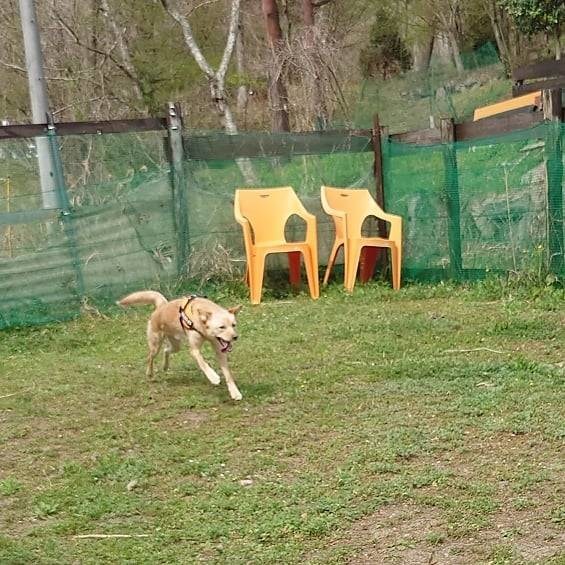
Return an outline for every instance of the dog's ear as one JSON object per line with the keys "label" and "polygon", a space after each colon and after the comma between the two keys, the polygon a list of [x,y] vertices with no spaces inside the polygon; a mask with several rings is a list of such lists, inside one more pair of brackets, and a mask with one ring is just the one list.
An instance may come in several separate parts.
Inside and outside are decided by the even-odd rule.
{"label": "dog's ear", "polygon": [[198,312],[198,316],[202,323],[206,323],[212,315],[212,312],[203,309],[199,309]]}
{"label": "dog's ear", "polygon": [[233,314],[236,315],[240,312],[243,307],[242,305],[236,305],[238,306],[228,308],[228,311]]}

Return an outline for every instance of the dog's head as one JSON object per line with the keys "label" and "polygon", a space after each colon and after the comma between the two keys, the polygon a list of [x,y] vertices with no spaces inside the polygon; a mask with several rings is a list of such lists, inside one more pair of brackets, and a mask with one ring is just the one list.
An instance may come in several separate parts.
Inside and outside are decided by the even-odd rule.
{"label": "dog's head", "polygon": [[234,341],[238,339],[236,316],[243,306],[239,305],[235,307],[226,309],[222,308],[212,309],[200,308],[199,313],[200,320],[206,328],[207,337],[216,342],[221,352],[224,353],[230,352]]}

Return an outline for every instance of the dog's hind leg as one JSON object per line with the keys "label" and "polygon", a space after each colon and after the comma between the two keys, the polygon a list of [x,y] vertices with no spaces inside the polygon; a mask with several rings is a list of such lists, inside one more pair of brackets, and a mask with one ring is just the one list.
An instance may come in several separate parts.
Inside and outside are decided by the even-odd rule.
{"label": "dog's hind leg", "polygon": [[222,371],[224,375],[230,396],[234,400],[238,401],[242,399],[242,395],[237,386],[234,379],[228,364],[228,357],[227,353],[223,353],[216,349],[216,355]]}
{"label": "dog's hind leg", "polygon": [[163,335],[160,333],[153,332],[150,325],[148,325],[147,335],[149,352],[148,353],[146,374],[148,378],[152,378],[154,374],[153,366],[155,358],[159,352],[162,344],[163,339]]}
{"label": "dog's hind leg", "polygon": [[176,340],[169,337],[165,339],[164,344],[164,361],[163,370],[166,371],[169,369],[170,355],[179,351],[180,347],[180,341]]}

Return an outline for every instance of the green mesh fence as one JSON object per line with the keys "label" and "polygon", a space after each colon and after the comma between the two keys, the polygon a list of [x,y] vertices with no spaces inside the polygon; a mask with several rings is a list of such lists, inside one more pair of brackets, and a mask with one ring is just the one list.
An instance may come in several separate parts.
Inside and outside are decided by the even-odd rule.
{"label": "green mesh fence", "polygon": [[386,205],[388,211],[402,215],[405,219],[403,268],[406,274],[417,279],[453,277],[463,279],[483,278],[488,272],[511,271],[528,271],[541,275],[550,269],[561,272],[563,268],[563,149],[558,140],[563,137],[563,125],[545,124],[533,128],[502,136],[468,142],[458,142],[450,146],[442,145],[418,146],[389,142],[384,160]]}
{"label": "green mesh fence", "polygon": [[60,137],[53,140],[54,155],[61,166],[54,167],[57,190],[65,197],[59,200],[60,209],[43,210],[34,140],[7,141],[0,144],[0,258],[0,327],[46,322],[74,316],[89,302],[101,305],[113,300],[126,289],[170,280],[176,273],[172,253],[175,237],[172,216],[170,182],[164,154],[163,133]]}
{"label": "green mesh fence", "polygon": [[[310,133],[308,134],[276,134],[227,136],[218,134],[188,138],[185,144],[189,158],[187,162],[189,190],[188,195],[191,271],[208,276],[220,275],[234,266],[243,265],[245,260],[241,227],[234,221],[233,207],[235,188],[292,186],[307,209],[317,217],[320,259],[325,262],[333,241],[333,221],[322,211],[320,199],[320,185],[369,187],[374,185],[372,173],[373,155],[370,137],[364,136],[346,136],[342,134]],[[287,225],[286,236],[289,241],[303,240],[304,224],[293,217]],[[267,267],[276,269],[284,266],[284,256],[274,255],[267,258]],[[251,157],[218,160],[213,157],[220,154],[225,157],[237,155],[255,155]]]}
{"label": "green mesh fence", "polygon": [[[184,185],[174,186],[164,132],[50,138],[57,167],[56,186],[60,207],[52,210],[43,210],[34,140],[2,141],[0,145],[0,328],[39,323],[75,316],[88,306],[103,307],[127,291],[144,287],[161,288],[170,295],[181,274],[196,279],[193,287],[212,277],[223,280],[243,271],[245,261],[241,231],[232,214],[235,188],[292,185],[307,209],[317,216],[320,265],[324,267],[333,241],[333,222],[322,212],[319,193],[321,185],[373,188],[373,152],[369,135],[317,131],[309,134],[244,134],[233,136],[216,133],[185,136]],[[563,275],[563,125],[545,124],[531,129],[489,139],[445,145],[420,146],[390,142],[382,147],[386,210],[404,216],[404,279],[477,279],[491,272],[526,271]],[[302,239],[304,226],[293,218],[287,225],[287,239]],[[179,213],[187,216],[188,233],[179,233]],[[280,257],[272,256],[267,268],[287,267]],[[189,251],[186,265],[179,261],[179,249]]]}

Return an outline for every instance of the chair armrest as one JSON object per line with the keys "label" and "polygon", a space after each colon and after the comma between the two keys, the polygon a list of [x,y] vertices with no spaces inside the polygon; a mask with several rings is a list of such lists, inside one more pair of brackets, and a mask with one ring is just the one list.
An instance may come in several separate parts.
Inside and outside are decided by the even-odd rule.
{"label": "chair armrest", "polygon": [[235,210],[234,213],[236,221],[242,226],[245,246],[246,248],[250,248],[253,244],[253,239],[251,225],[249,221],[245,217],[240,214],[238,210]]}
{"label": "chair armrest", "polygon": [[307,229],[309,229],[313,226],[315,229],[317,219],[315,215],[307,212],[304,214],[298,214],[301,218],[305,220],[307,225]]}
{"label": "chair armrest", "polygon": [[237,222],[243,226],[245,224],[249,224],[249,222],[240,212],[237,205],[237,201],[236,200],[236,204],[234,207],[234,215]]}
{"label": "chair armrest", "polygon": [[300,211],[300,213],[296,212],[296,214],[306,222],[306,236],[307,238],[313,235],[316,237],[317,235],[317,228],[316,230],[317,221],[316,216],[304,210],[304,212]]}
{"label": "chair armrest", "polygon": [[345,220],[346,218],[346,213],[343,211],[332,208],[323,197],[322,200],[322,206],[324,210],[328,215]]}
{"label": "chair armrest", "polygon": [[391,228],[389,236],[389,239],[396,239],[398,235],[400,238],[401,236],[402,217],[397,215],[387,213],[382,210],[379,206],[375,204],[374,206],[371,206],[367,213],[366,217],[372,215],[391,224]]}
{"label": "chair armrest", "polygon": [[391,240],[402,241],[402,217],[397,215],[388,214],[384,214],[383,220],[390,222],[391,226],[389,234],[389,239]]}

